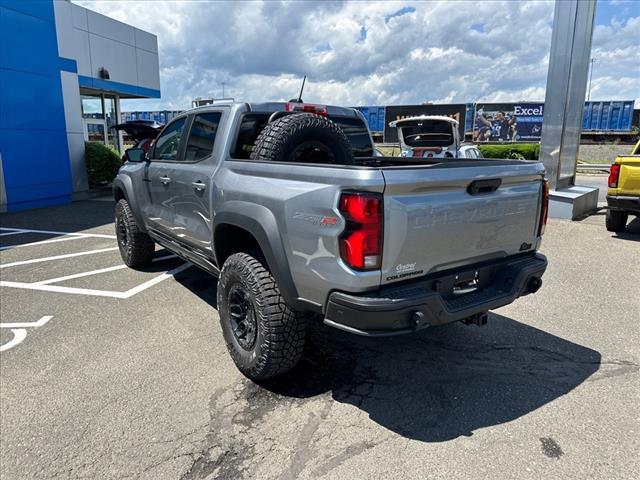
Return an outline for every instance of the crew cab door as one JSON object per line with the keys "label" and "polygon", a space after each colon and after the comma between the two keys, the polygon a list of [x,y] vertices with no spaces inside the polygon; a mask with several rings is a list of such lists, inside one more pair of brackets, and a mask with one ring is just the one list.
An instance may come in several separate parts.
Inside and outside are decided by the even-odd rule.
{"label": "crew cab door", "polygon": [[175,222],[175,212],[174,205],[175,201],[174,178],[175,167],[182,160],[183,136],[188,117],[181,117],[168,124],[158,137],[149,155],[151,161],[147,164],[144,178],[146,186],[147,194],[145,209],[145,214],[149,227],[162,233],[167,234],[174,230]]}
{"label": "crew cab door", "polygon": [[175,223],[174,228],[174,234],[177,240],[201,251],[208,256],[212,253],[212,241],[213,237],[211,208],[213,199],[212,185],[212,176],[220,155],[215,147],[218,129],[225,111],[222,107],[219,111],[209,111],[196,114],[191,117],[189,130],[186,136],[183,161],[175,165],[173,171],[172,188],[174,192]]}

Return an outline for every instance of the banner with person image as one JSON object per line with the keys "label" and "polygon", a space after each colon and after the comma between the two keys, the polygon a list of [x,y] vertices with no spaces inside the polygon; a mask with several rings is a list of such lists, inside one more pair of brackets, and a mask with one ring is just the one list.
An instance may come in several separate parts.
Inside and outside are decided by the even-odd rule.
{"label": "banner with person image", "polygon": [[542,128],[544,103],[538,102],[534,103],[476,103],[473,127],[473,141],[477,143],[496,142],[535,142],[540,141]]}

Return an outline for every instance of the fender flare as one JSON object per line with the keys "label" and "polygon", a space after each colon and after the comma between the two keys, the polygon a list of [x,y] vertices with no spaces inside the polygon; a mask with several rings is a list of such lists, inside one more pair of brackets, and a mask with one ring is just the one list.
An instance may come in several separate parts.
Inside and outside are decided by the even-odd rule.
{"label": "fender flare", "polygon": [[136,197],[131,178],[127,176],[117,176],[112,183],[112,188],[114,199],[117,199],[117,191],[122,190],[125,199],[129,205],[139,228],[145,232],[147,231],[145,222],[143,220]]}
{"label": "fender flare", "polygon": [[[287,303],[296,309],[309,310],[309,305],[303,305],[298,296],[296,287],[292,277],[281,236],[275,216],[271,211],[262,205],[241,201],[228,201],[221,211],[216,212],[213,231],[215,240],[216,230],[220,225],[227,224],[242,228],[251,234],[257,241],[263,253],[269,268],[277,283],[281,293]],[[218,266],[222,268],[217,258]],[[214,251],[216,246],[214,240]]]}

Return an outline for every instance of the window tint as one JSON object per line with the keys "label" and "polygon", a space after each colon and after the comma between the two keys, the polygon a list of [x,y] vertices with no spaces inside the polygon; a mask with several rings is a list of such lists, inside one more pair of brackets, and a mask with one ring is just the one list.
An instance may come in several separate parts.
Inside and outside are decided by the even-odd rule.
{"label": "window tint", "polygon": [[170,124],[163,132],[157,140],[154,150],[153,157],[154,159],[165,160],[176,160],[180,143],[186,120],[186,117],[183,117]]}
{"label": "window tint", "polygon": [[271,114],[267,113],[268,114],[245,114],[242,120],[232,157],[238,159],[249,159],[255,141],[266,125]]}
{"label": "window tint", "polygon": [[211,154],[213,150],[216,134],[220,121],[221,113],[216,112],[197,115],[195,118],[191,127],[185,152],[185,161],[197,161]]}
{"label": "window tint", "polygon": [[[255,141],[267,123],[271,113],[257,113],[253,114],[247,114],[243,117],[233,153],[232,157],[238,159],[249,159]],[[374,155],[373,147],[368,130],[364,122],[360,118],[344,117],[335,117],[328,117],[341,127],[351,144],[354,156],[359,157],[369,157]]]}
{"label": "window tint", "polygon": [[365,124],[360,118],[340,117],[330,117],[330,119],[340,126],[352,145],[353,155],[356,157],[369,157],[374,155],[372,142],[367,128]]}

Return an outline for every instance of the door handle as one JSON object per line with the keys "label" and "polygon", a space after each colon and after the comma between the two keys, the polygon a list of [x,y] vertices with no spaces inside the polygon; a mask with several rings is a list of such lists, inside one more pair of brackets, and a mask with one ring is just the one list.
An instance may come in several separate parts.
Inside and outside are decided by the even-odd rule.
{"label": "door handle", "polygon": [[192,182],[192,185],[196,191],[203,191],[206,187],[206,186],[203,182],[199,181],[194,181],[196,182]]}
{"label": "door handle", "polygon": [[166,176],[159,177],[160,180],[163,185],[167,185],[171,182],[171,178],[167,176]]}

